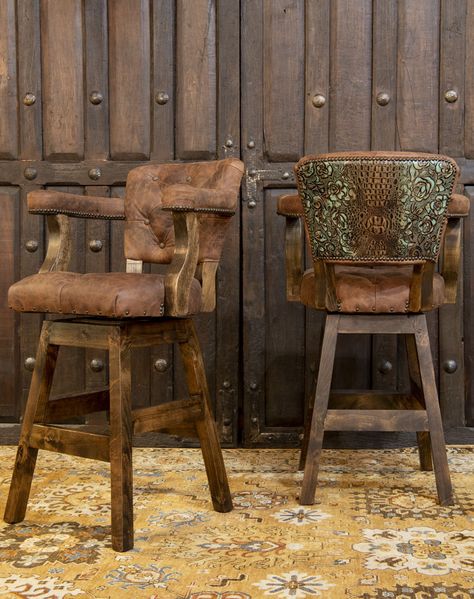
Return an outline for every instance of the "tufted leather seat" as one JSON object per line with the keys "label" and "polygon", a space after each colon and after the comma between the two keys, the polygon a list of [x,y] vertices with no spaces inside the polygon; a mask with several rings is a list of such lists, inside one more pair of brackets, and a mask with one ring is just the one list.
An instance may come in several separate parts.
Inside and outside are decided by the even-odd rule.
{"label": "tufted leather seat", "polygon": [[[165,288],[163,275],[135,273],[91,273],[83,274],[71,272],[53,272],[33,275],[25,278],[10,287],[8,297],[10,308],[20,312],[37,312],[56,313],[65,315],[76,314],[117,318],[152,317],[160,317],[164,315],[165,307]],[[191,315],[199,312],[201,304],[201,285],[195,278],[192,283],[187,314]]]}

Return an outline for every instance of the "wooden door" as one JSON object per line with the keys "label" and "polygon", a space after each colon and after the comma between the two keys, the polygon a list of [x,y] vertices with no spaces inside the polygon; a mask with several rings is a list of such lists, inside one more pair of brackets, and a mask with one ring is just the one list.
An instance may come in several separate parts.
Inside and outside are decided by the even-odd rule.
{"label": "wooden door", "polygon": [[[37,315],[16,315],[7,309],[5,299],[8,286],[15,280],[36,272],[43,258],[45,235],[42,218],[27,214],[25,197],[29,190],[47,187],[87,194],[122,196],[128,170],[147,161],[204,160],[239,154],[239,4],[233,0],[7,0],[1,0],[0,5],[0,155],[1,248],[0,377],[3,391],[0,403],[0,418],[5,422],[18,421],[31,377],[41,318]],[[204,350],[207,372],[224,443],[235,443],[237,425],[239,318],[239,219],[237,215],[228,238],[218,280],[218,306],[215,313],[199,318],[198,329]],[[134,404],[144,406],[179,397],[185,391],[179,364],[175,362],[172,350],[139,351],[134,360]],[[76,250],[73,268],[82,271],[124,270],[121,223],[87,221],[75,223]],[[106,378],[105,356],[95,351],[65,350],[61,351],[54,390],[56,394],[104,385]]]}
{"label": "wooden door", "polygon": [[[446,153],[458,159],[468,193],[474,197],[474,102],[472,69],[463,67],[474,59],[474,3],[470,0],[357,0],[242,0],[242,151],[247,167],[242,213],[243,283],[243,328],[245,440],[247,444],[296,443],[318,354],[323,322],[319,314],[285,302],[283,243],[284,219],[275,213],[277,195],[294,190],[293,164],[304,154],[339,150],[396,149]],[[471,315],[472,258],[467,254],[464,286],[467,301],[463,307],[462,293],[457,305],[444,307],[436,314],[430,315],[430,330],[446,427],[473,424],[472,357],[473,342],[468,318],[463,331],[463,314]],[[338,345],[334,381],[335,388],[367,387],[393,389],[403,386],[404,368],[397,341],[391,336],[353,338]],[[466,247],[473,245],[471,220],[466,225]],[[468,396],[465,402],[464,376],[468,377]],[[466,357],[464,369],[463,338]]]}

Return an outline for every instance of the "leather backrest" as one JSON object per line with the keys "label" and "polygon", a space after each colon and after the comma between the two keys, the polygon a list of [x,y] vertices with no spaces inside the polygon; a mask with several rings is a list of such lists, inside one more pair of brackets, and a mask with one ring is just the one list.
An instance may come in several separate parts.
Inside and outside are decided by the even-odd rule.
{"label": "leather backrest", "polygon": [[457,164],[446,156],[400,152],[348,152],[303,157],[295,167],[299,193],[304,207],[306,226],[314,260],[351,263],[360,262],[376,264],[397,261],[411,264],[437,260],[447,216],[447,207],[452,194],[458,172]]}
{"label": "leather backrest", "polygon": [[[161,209],[163,197],[172,198],[179,204],[180,196],[199,189],[200,200],[211,207],[215,199],[217,190],[220,207],[224,203],[230,212],[236,209],[244,163],[235,159],[224,160],[195,163],[175,163],[141,166],[130,171],[127,179],[125,203],[125,230],[124,249],[126,258],[148,262],[165,264],[170,263],[174,252],[174,231],[172,214]],[[199,214],[200,225],[199,238],[200,247],[199,262],[219,260],[226,232],[230,219],[217,213],[205,212]]]}

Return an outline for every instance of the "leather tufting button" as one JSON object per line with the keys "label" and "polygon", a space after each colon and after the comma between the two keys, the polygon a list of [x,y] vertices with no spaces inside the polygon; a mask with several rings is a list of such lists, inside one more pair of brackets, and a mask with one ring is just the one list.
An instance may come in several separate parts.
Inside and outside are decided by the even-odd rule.
{"label": "leather tufting button", "polygon": [[152,179],[154,181],[158,181],[159,179],[159,177],[157,176],[153,176]]}
{"label": "leather tufting button", "polygon": [[191,182],[192,179],[191,176],[187,176],[186,178],[186,182],[189,182],[187,183]]}
{"label": "leather tufting button", "polygon": [[143,221],[145,225],[149,225],[150,223],[149,219],[144,219],[144,221]]}
{"label": "leather tufting button", "polygon": [[163,242],[161,242],[160,241],[159,246],[161,249],[165,248],[165,243]]}

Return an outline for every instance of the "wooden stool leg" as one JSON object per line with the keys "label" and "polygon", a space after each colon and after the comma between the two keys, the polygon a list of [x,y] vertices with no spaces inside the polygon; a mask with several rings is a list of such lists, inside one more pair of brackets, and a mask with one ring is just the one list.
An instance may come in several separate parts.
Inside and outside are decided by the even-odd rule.
{"label": "wooden stool leg", "polygon": [[[422,385],[418,361],[415,339],[413,335],[405,335],[405,340],[407,355],[408,366],[411,384],[411,391],[412,395],[416,395],[421,402],[425,405],[422,393]],[[422,471],[431,471],[433,468],[432,463],[431,444],[430,433],[426,431],[421,431],[416,433],[417,437],[417,442],[419,453],[420,467]]]}
{"label": "wooden stool leg", "polygon": [[33,424],[44,422],[46,406],[49,398],[59,347],[49,344],[49,330],[52,323],[44,322],[39,342],[34,370],[31,382],[20,435],[19,443],[9,492],[4,515],[4,520],[11,524],[22,521],[25,516],[38,450],[29,446],[29,440]]}
{"label": "wooden stool leg", "polygon": [[309,440],[311,427],[311,423],[313,414],[314,406],[314,401],[316,386],[316,377],[313,377],[310,394],[306,406],[304,424],[303,436],[301,448],[300,455],[298,470],[302,471],[305,467],[308,449]]}
{"label": "wooden stool leg", "polygon": [[330,392],[336,346],[339,320],[339,315],[328,315],[326,320],[315,398],[307,454],[300,500],[300,505],[310,505],[314,503],[314,498],[317,482],[324,432],[324,423],[326,415]]}
{"label": "wooden stool leg", "polygon": [[229,512],[233,508],[231,496],[216,425],[211,413],[209,394],[200,345],[195,330],[194,325],[191,320],[187,320],[183,323],[189,336],[187,342],[180,342],[179,346],[183,362],[189,392],[190,396],[200,396],[203,403],[204,418],[195,422],[197,433],[199,438],[209,484],[212,501],[214,509],[219,512]]}
{"label": "wooden stool leg", "polygon": [[449,505],[453,504],[452,488],[447,458],[444,435],[433,366],[425,315],[419,315],[414,322],[416,346],[422,386],[430,431],[432,455],[439,501],[441,505]]}
{"label": "wooden stool leg", "polygon": [[131,366],[130,351],[120,334],[120,331],[116,329],[109,339],[110,420],[110,444],[111,490],[112,534],[112,545],[114,550],[123,552],[133,548],[133,484],[132,461],[132,429],[131,406]]}

